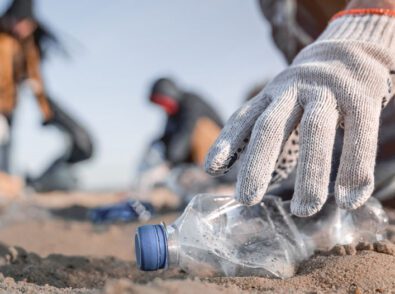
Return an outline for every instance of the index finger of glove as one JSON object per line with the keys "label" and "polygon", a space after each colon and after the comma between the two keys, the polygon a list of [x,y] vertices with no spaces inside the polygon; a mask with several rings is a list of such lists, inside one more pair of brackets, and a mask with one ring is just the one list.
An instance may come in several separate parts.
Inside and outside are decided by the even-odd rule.
{"label": "index finger of glove", "polygon": [[212,175],[222,175],[229,171],[232,166],[237,160],[247,144],[253,127],[257,119],[267,107],[271,99],[262,92],[254,98],[242,106],[239,110],[234,113],[228,121],[215,142],[210,149],[206,158],[205,167],[206,172]]}

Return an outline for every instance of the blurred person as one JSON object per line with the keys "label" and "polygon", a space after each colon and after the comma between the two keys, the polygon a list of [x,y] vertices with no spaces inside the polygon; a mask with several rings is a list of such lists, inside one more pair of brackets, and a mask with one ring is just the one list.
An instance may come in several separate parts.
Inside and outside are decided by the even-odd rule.
{"label": "blurred person", "polygon": [[35,94],[43,119],[43,125],[55,125],[69,136],[71,142],[65,153],[58,159],[40,176],[35,179],[28,179],[31,185],[39,190],[58,189],[70,188],[73,183],[71,178],[70,165],[89,158],[92,153],[92,144],[88,134],[70,115],[66,114],[59,105],[49,98],[45,89],[40,68],[41,62],[46,56],[48,49],[56,46],[61,49],[60,43],[55,35],[37,19],[34,13],[34,0],[13,0],[0,20],[0,113],[4,119],[2,127],[7,134],[1,142],[0,169],[5,172],[10,173],[10,155],[11,131],[14,112],[17,105],[17,87],[22,81],[27,81]]}
{"label": "blurred person", "polygon": [[202,166],[208,149],[218,136],[223,124],[222,120],[213,107],[208,104],[205,100],[198,95],[194,93],[186,91],[178,87],[174,81],[168,78],[161,78],[154,82],[149,98],[151,102],[160,107],[165,113],[167,117],[167,121],[162,136],[155,142],[161,142],[164,147],[164,151],[165,159],[173,166],[186,163],[198,166]]}
{"label": "blurred person", "polygon": [[149,97],[150,102],[160,107],[166,115],[167,120],[162,135],[152,142],[138,169],[138,174],[134,186],[144,201],[165,203],[167,205],[175,203],[179,207],[189,202],[191,196],[218,188],[220,184],[226,184],[235,178],[224,177],[218,182],[207,175],[202,168],[207,151],[218,135],[223,125],[222,120],[213,107],[197,94],[180,88],[174,81],[168,78],[160,78],[153,83]]}
{"label": "blurred person", "polygon": [[[313,215],[321,209],[331,191],[334,195],[340,208],[355,209],[361,206],[373,193],[381,199],[395,196],[395,146],[394,117],[395,109],[393,79],[395,71],[395,2],[386,0],[317,1],[303,0],[260,0],[259,4],[265,16],[271,25],[273,38],[277,46],[283,53],[290,66],[276,77],[256,96],[240,108],[230,119],[209,152],[206,163],[206,171],[213,175],[221,175],[229,171],[236,159],[240,158],[242,151],[246,148],[236,186],[236,199],[249,206],[259,202],[267,191],[275,167],[284,145],[289,143],[291,132],[301,138],[290,143],[296,146],[295,154],[299,159],[292,191],[291,209],[293,214],[302,217]],[[288,163],[283,157],[284,169]],[[336,131],[339,125],[345,130]]]}

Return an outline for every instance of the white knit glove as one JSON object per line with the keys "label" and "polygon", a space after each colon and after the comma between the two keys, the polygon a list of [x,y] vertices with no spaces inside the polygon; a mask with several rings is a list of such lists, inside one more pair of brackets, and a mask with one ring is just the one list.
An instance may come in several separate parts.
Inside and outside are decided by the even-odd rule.
{"label": "white knit glove", "polygon": [[318,40],[303,50],[296,58],[290,67],[274,79],[263,91],[233,114],[207,156],[206,165],[207,172],[213,175],[220,175],[227,171],[247,146],[238,177],[236,197],[242,203],[252,205],[260,202],[271,180],[271,176],[282,147],[292,131],[300,122],[300,150],[295,190],[291,205],[292,213],[298,216],[310,216],[319,211],[327,199],[331,167],[332,153],[336,129],[340,122],[344,125],[345,133],[343,149],[335,187],[335,195],[337,203],[341,208],[354,209],[362,205],[370,196],[374,188],[374,171],[380,115],[382,108],[392,97],[394,93],[391,76],[395,67],[395,18],[375,15],[343,16],[332,22]]}

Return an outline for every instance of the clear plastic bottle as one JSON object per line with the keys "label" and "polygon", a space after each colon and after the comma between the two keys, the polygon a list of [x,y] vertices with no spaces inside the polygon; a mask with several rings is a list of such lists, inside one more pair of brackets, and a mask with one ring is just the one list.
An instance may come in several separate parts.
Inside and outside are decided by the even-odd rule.
{"label": "clear plastic bottle", "polygon": [[139,269],[149,271],[172,267],[179,267],[192,275],[203,276],[261,276],[283,278],[291,277],[295,274],[298,264],[318,249],[323,249],[338,244],[347,244],[360,241],[376,241],[384,238],[388,219],[379,202],[372,198],[362,207],[354,211],[345,211],[337,208],[333,200],[329,200],[319,215],[311,218],[293,218],[289,212],[289,204],[282,202],[279,197],[265,196],[264,201],[257,205],[249,207],[241,205],[229,196],[215,196],[204,194],[194,197],[181,216],[171,225],[146,225],[138,228],[135,237],[136,258]]}

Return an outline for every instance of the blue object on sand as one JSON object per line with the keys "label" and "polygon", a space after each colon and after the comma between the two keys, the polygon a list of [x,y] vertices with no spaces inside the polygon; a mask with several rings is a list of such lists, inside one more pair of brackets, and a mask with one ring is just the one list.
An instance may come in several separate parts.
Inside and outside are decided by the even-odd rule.
{"label": "blue object on sand", "polygon": [[153,206],[149,203],[145,202],[141,202],[137,200],[128,200],[128,201],[109,206],[102,207],[91,209],[89,212],[89,217],[92,222],[97,223],[106,223],[121,222],[144,221],[149,220],[154,212]]}

